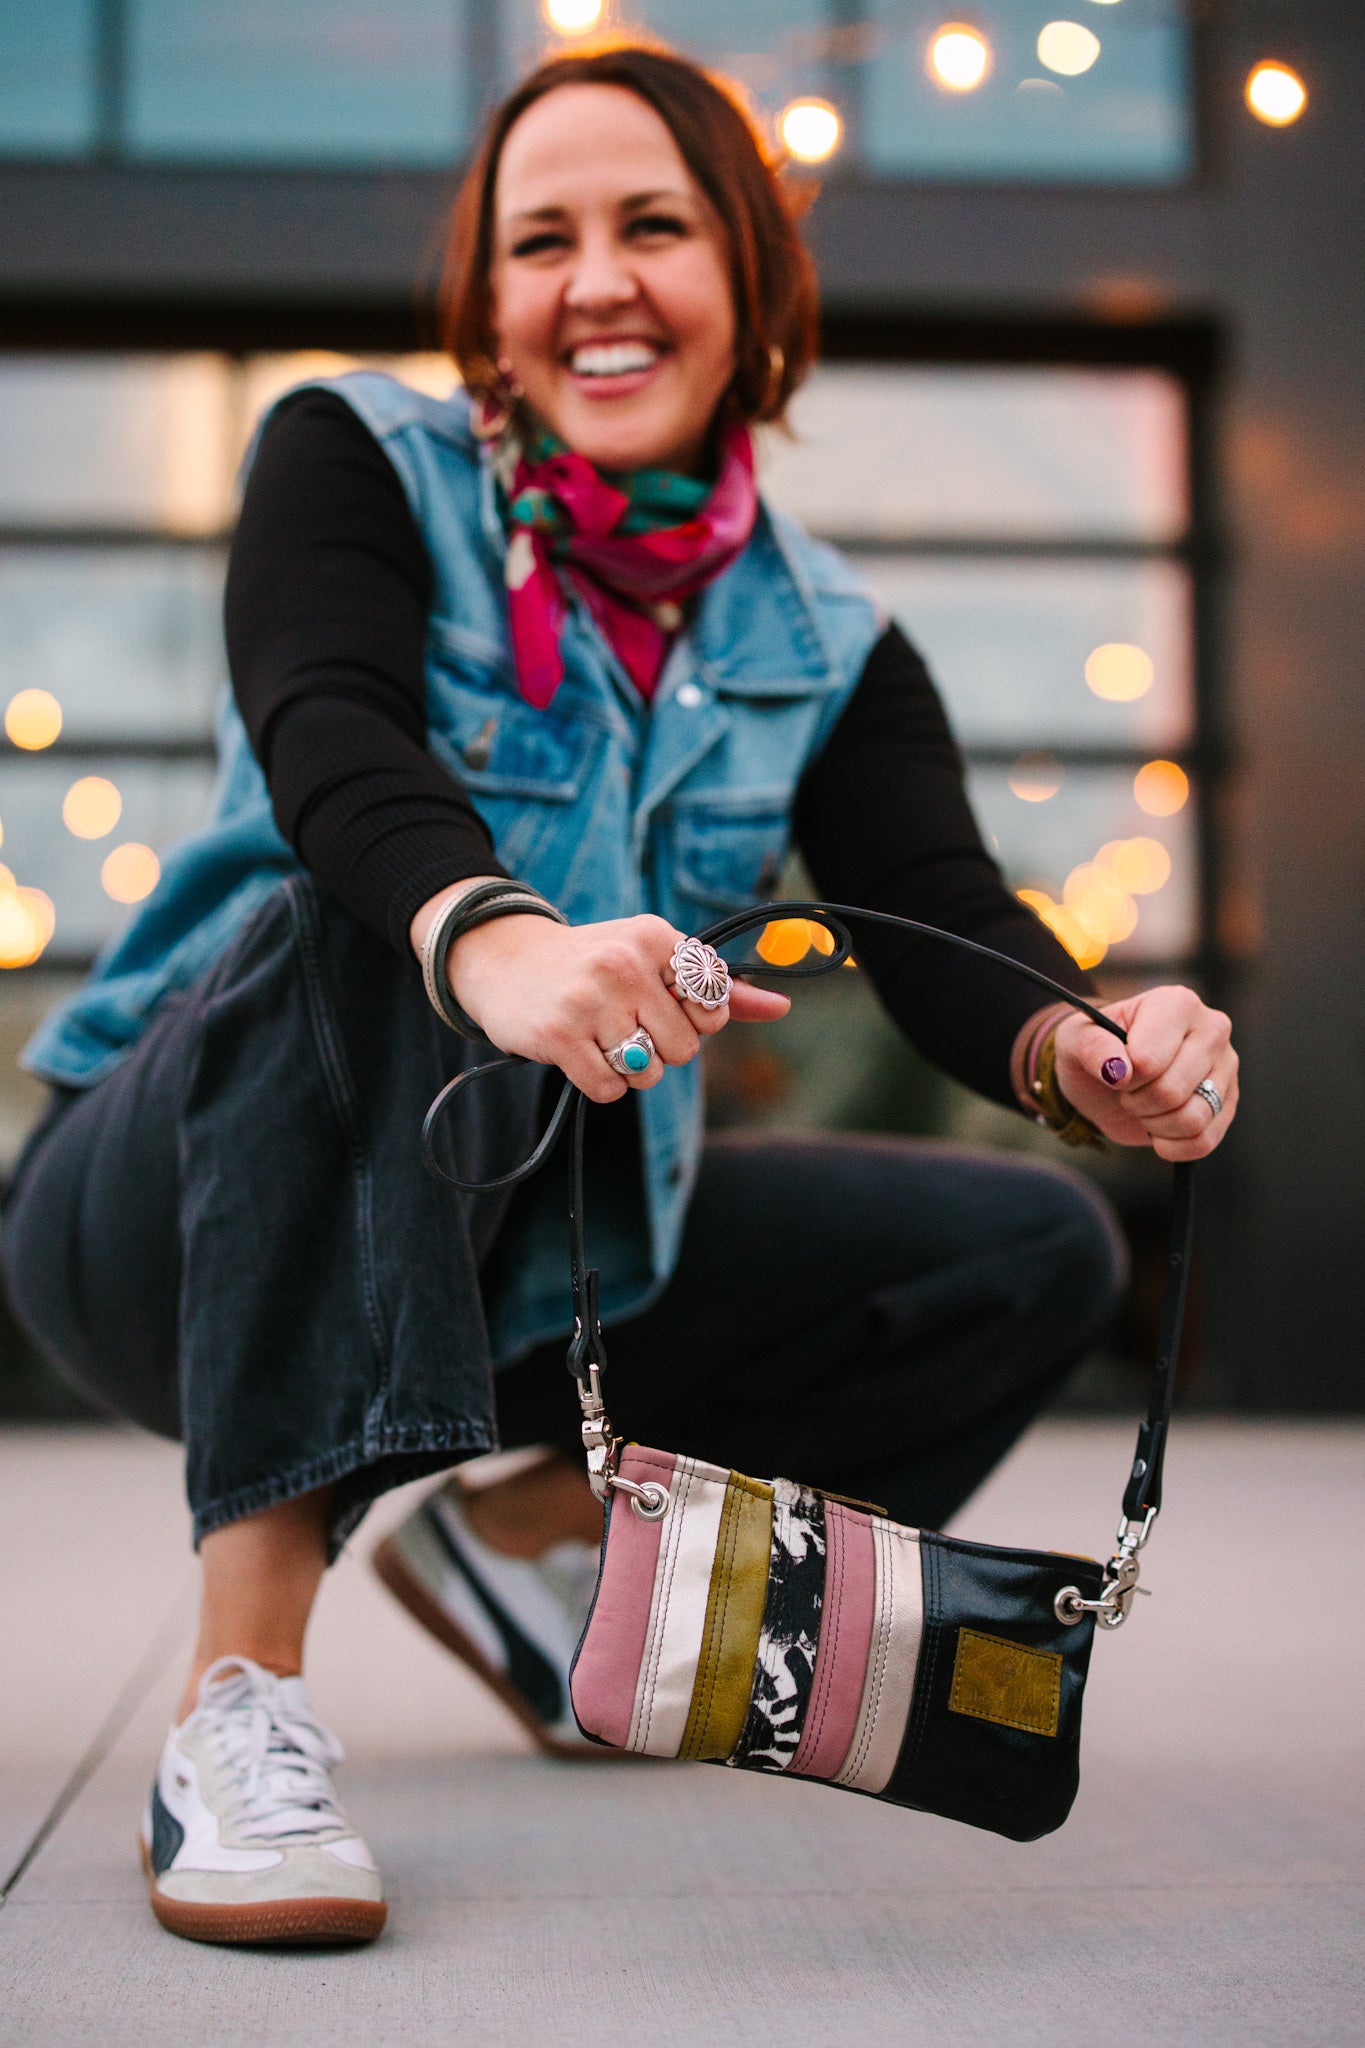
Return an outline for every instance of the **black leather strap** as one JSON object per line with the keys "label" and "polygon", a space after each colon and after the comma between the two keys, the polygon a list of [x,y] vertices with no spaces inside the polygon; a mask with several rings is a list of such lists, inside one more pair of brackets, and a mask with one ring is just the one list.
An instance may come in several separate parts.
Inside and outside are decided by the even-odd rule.
{"label": "black leather strap", "polygon": [[[567,1360],[569,1372],[586,1388],[590,1363],[603,1373],[606,1356],[598,1303],[598,1272],[587,1265],[584,1208],[584,1147],[587,1098],[566,1079],[546,1130],[528,1160],[496,1179],[472,1183],[446,1171],[435,1156],[435,1136],[446,1112],[463,1089],[484,1076],[525,1063],[519,1056],[508,1056],[463,1072],[443,1088],[428,1109],[422,1132],[423,1159],[429,1173],[466,1193],[515,1186],[539,1169],[558,1140],[572,1111],[569,1178],[570,1273],[575,1322]],[[695,936],[719,950],[736,938],[787,918],[803,918],[824,926],[836,943],[828,955],[813,949],[804,962],[776,967],[760,960],[750,970],[768,978],[805,978],[838,970],[851,955],[852,941],[844,919],[908,931],[976,954],[1016,973],[1079,1011],[1125,1044],[1124,1029],[1090,1002],[1034,968],[959,935],[892,914],[813,902],[783,901],[743,911],[714,923]],[[1155,1515],[1160,1507],[1163,1463],[1173,1401],[1193,1233],[1193,1165],[1176,1164],[1166,1290],[1149,1409],[1142,1424],[1121,1511],[1131,1523]]]}

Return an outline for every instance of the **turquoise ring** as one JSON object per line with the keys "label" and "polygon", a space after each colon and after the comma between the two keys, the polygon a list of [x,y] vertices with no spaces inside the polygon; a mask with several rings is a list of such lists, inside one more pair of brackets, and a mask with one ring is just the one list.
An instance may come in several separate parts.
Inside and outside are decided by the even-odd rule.
{"label": "turquoise ring", "polygon": [[641,1027],[615,1047],[605,1052],[604,1056],[615,1072],[626,1079],[643,1074],[648,1068],[656,1050],[649,1032]]}

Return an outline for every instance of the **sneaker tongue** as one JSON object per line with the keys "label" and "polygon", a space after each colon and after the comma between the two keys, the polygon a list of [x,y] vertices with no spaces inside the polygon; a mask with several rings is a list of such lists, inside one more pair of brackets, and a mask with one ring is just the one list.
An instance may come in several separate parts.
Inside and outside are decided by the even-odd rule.
{"label": "sneaker tongue", "polygon": [[309,1712],[306,1682],[303,1677],[297,1675],[276,1680],[278,1700],[289,1712]]}

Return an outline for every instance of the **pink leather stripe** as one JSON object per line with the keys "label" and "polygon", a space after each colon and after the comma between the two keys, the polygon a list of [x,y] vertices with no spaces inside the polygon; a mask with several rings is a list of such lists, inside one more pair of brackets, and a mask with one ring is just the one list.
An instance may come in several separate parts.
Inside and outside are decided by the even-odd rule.
{"label": "pink leather stripe", "polygon": [[827,1547],[825,1592],[811,1695],[802,1739],[789,1770],[802,1775],[832,1780],[844,1764],[857,1726],[873,1630],[876,1590],[876,1569],[871,1525],[868,1516],[828,1500],[825,1504]]}
{"label": "pink leather stripe", "polygon": [[[625,1747],[629,1736],[640,1668],[645,1651],[663,1522],[647,1520],[631,1511],[628,1496],[616,1494],[612,1508],[610,1534],[592,1616],[570,1683],[575,1714],[585,1730],[616,1747]],[[624,1450],[619,1467],[622,1476],[642,1485],[652,1480],[668,1488],[676,1465],[674,1455],[633,1445]]]}

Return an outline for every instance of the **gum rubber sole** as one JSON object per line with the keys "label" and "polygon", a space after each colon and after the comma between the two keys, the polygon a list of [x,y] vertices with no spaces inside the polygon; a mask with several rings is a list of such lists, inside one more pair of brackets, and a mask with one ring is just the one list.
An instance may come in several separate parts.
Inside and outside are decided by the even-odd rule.
{"label": "gum rubber sole", "polygon": [[543,1752],[562,1760],[589,1763],[630,1759],[628,1752],[585,1742],[578,1745],[564,1743],[553,1737],[517,1688],[485,1658],[473,1641],[451,1620],[409,1568],[393,1540],[387,1537],[376,1547],[371,1560],[376,1575],[404,1609],[448,1650],[463,1662],[502,1700]]}
{"label": "gum rubber sole", "polygon": [[387,1906],[384,1902],[328,1897],[260,1901],[243,1905],[190,1902],[168,1898],[158,1892],[147,1845],[139,1839],[139,1852],[148,1881],[151,1907],[161,1926],[179,1937],[217,1944],[335,1945],[373,1941],[386,1924]]}

